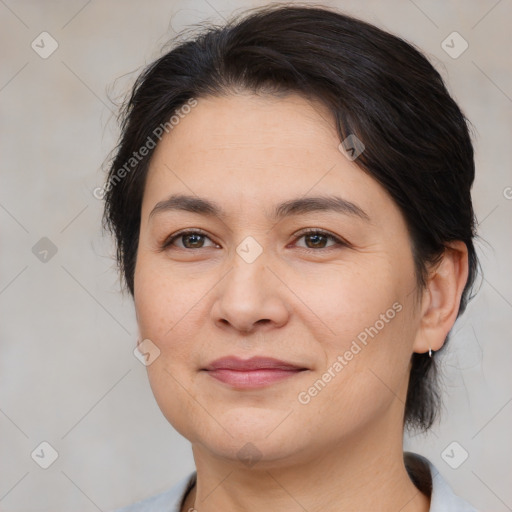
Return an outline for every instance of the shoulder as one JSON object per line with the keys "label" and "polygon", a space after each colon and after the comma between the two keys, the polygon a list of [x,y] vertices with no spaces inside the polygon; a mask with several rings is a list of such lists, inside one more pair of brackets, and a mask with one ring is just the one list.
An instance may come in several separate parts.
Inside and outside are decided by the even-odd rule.
{"label": "shoulder", "polygon": [[429,460],[422,456],[411,452],[405,452],[404,458],[407,469],[412,480],[421,491],[430,494],[431,499],[430,512],[478,512],[475,508],[454,493],[450,486],[437,469]]}
{"label": "shoulder", "polygon": [[111,512],[180,512],[181,502],[188,491],[193,485],[196,478],[196,472],[194,472],[177,482],[173,487],[163,492],[128,506],[116,510]]}

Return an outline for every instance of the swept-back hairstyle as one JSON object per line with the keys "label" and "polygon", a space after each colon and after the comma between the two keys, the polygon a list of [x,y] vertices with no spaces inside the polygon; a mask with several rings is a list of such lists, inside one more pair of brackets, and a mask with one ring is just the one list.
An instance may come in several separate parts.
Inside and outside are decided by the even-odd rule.
{"label": "swept-back hairstyle", "polygon": [[[269,94],[297,93],[322,102],[331,112],[341,141],[353,134],[364,143],[366,149],[354,162],[385,188],[402,212],[409,230],[419,290],[425,286],[429,268],[439,260],[449,242],[459,240],[466,244],[469,256],[469,276],[462,297],[459,314],[465,309],[477,271],[478,263],[473,243],[475,223],[470,191],[474,178],[473,149],[466,118],[448,92],[440,75],[423,55],[409,43],[367,23],[324,7],[275,5],[252,11],[221,26],[207,26],[188,40],[177,42],[173,48],[147,67],[138,78],[122,112],[121,135],[102,194],[105,199],[103,224],[116,238],[118,264],[125,284],[133,296],[142,200],[149,161],[154,150],[149,143],[178,110],[192,100],[203,97],[236,94],[238,90]],[[429,429],[440,406],[436,374],[436,357],[414,353],[412,362],[404,420],[407,426]],[[142,158],[138,152],[145,145],[148,149]]]}

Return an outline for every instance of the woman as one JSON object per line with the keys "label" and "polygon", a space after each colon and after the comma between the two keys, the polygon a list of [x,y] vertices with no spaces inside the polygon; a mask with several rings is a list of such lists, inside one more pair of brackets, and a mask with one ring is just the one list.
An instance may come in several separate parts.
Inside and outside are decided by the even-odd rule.
{"label": "woman", "polygon": [[448,93],[439,74],[419,52],[400,39],[363,22],[323,8],[276,6],[255,11],[220,28],[208,28],[194,39],[183,42],[154,63],[138,78],[126,107],[121,139],[105,187],[105,224],[115,236],[119,266],[135,304],[143,357],[155,398],[169,423],[191,442],[197,471],[168,491],[122,510],[127,511],[314,511],[365,510],[419,512],[475,509],[454,494],[428,459],[402,451],[404,427],[427,430],[433,424],[440,404],[435,379],[436,360],[457,317],[464,311],[477,269],[471,189],[474,177],[473,151],[465,117]]}

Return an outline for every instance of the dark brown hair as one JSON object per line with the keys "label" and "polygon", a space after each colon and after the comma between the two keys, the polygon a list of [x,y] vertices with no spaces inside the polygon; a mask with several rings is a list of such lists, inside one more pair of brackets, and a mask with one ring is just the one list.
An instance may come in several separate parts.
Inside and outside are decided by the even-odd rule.
{"label": "dark brown hair", "polygon": [[[193,37],[175,44],[173,49],[147,67],[137,80],[122,112],[121,139],[111,164],[103,194],[105,198],[104,227],[116,236],[118,266],[130,293],[134,295],[134,272],[137,254],[142,198],[152,149],[142,158],[134,159],[133,154],[155,137],[155,130],[165,125],[177,110],[193,98],[234,94],[239,90],[274,94],[295,92],[322,101],[334,116],[340,141],[353,134],[365,144],[365,150],[354,162],[386,189],[401,210],[408,226],[420,290],[425,286],[429,266],[438,261],[449,242],[459,240],[467,245],[469,257],[469,276],[462,297],[459,314],[465,309],[477,271],[478,262],[473,243],[475,223],[470,191],[474,178],[473,150],[466,118],[448,92],[440,75],[423,55],[409,43],[372,25],[326,8],[279,5],[255,10],[220,27],[207,26]],[[433,423],[440,404],[435,372],[436,357],[414,353],[404,419],[407,426],[428,429]]]}

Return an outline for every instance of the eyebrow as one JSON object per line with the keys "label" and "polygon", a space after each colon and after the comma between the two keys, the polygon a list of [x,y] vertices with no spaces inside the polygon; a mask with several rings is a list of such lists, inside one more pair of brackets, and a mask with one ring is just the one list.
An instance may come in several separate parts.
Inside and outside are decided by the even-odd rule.
{"label": "eyebrow", "polygon": [[[343,214],[358,217],[366,221],[371,221],[367,213],[355,204],[338,196],[328,196],[302,197],[286,201],[275,206],[269,218],[274,221],[278,221],[285,217],[296,215],[301,215],[313,212],[326,211],[332,211]],[[155,215],[165,212],[174,211],[183,211],[223,219],[228,218],[227,214],[219,204],[201,197],[179,194],[174,194],[156,204],[149,215],[149,220]]]}

